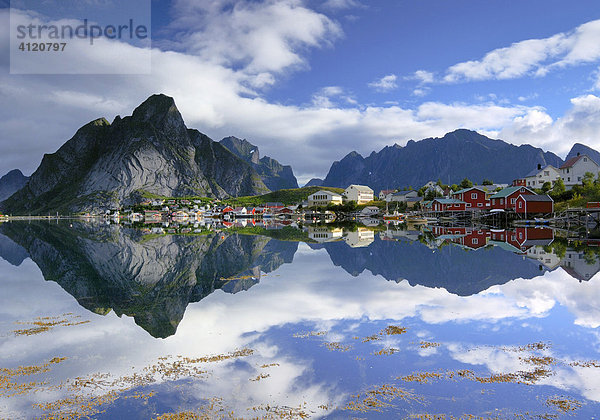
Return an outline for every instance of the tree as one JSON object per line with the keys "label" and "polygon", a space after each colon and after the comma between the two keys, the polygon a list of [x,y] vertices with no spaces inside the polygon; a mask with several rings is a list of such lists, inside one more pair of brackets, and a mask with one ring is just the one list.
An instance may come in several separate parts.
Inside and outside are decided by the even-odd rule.
{"label": "tree", "polygon": [[547,181],[543,183],[542,190],[545,194],[546,193],[551,190],[552,186],[551,182]]}
{"label": "tree", "polygon": [[455,192],[459,190],[461,188],[456,184],[452,184],[450,187],[451,190]]}
{"label": "tree", "polygon": [[562,178],[559,177],[555,182],[554,186],[552,189],[552,193],[556,195],[562,194],[565,190],[565,186],[563,181]]}
{"label": "tree", "polygon": [[582,185],[585,187],[588,187],[592,185],[594,181],[594,174],[591,172],[586,172],[583,177],[582,181]]}
{"label": "tree", "polygon": [[493,185],[493,181],[492,181],[488,179],[484,179],[482,182],[482,185]]}
{"label": "tree", "polygon": [[473,183],[469,179],[465,177],[461,182],[460,185],[460,187],[464,189],[465,188],[469,188],[473,186]]}

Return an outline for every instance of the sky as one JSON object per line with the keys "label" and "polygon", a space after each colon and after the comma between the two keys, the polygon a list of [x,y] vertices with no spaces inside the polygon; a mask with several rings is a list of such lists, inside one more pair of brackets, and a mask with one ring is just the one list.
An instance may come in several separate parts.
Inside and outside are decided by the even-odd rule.
{"label": "sky", "polygon": [[[138,71],[144,45],[129,44],[122,40],[99,40],[93,48],[77,49],[77,39],[68,46],[81,54],[70,57],[67,64],[109,74],[19,74],[11,74],[9,47],[12,43],[7,0],[0,0],[0,99],[0,175],[18,167],[28,176],[37,168],[44,153],[54,153],[81,126],[95,118],[130,115],[134,108],[154,92],[172,95],[188,127],[197,129],[216,140],[231,135],[250,140],[262,153],[292,166],[301,185],[313,177],[324,177],[332,163],[354,150],[365,156],[388,145],[442,135],[461,127],[516,144],[530,144],[565,156],[575,141],[600,149],[600,11],[595,0],[562,1],[450,0],[189,0],[151,0],[151,71]],[[12,0],[13,17],[50,22],[70,18],[57,9],[32,10],[25,0]],[[81,0],[77,3],[105,9],[104,23],[117,18],[116,0]],[[31,73],[47,73],[43,66]]]}

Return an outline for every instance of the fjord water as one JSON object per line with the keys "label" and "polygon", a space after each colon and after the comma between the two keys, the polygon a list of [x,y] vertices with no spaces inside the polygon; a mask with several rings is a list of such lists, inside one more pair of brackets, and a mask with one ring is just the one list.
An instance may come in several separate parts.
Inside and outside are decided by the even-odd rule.
{"label": "fjord water", "polygon": [[121,226],[80,223],[13,223],[0,225],[0,335],[0,418],[25,418],[67,415],[97,418],[153,418],[184,412],[209,417],[429,418],[434,415],[509,418],[569,417],[592,418],[600,409],[600,365],[599,356],[600,295],[599,256],[595,249],[549,241],[519,249],[490,239],[485,247],[468,247],[446,234],[391,229],[338,231],[330,235],[311,235],[311,230],[291,232],[292,227],[256,235],[248,232],[206,232],[201,235],[145,235],[140,230]]}

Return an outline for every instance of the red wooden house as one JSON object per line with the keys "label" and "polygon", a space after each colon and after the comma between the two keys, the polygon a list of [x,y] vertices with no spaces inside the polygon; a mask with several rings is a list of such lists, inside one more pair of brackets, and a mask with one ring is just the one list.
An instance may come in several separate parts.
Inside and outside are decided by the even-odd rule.
{"label": "red wooden house", "polygon": [[432,208],[434,212],[460,212],[460,211],[464,212],[466,208],[466,202],[452,198],[435,198],[432,203]]}
{"label": "red wooden house", "polygon": [[489,200],[485,191],[477,187],[471,187],[469,188],[465,188],[453,193],[452,197],[459,200],[466,202],[466,210],[469,211],[489,209]]}
{"label": "red wooden house", "polygon": [[512,186],[503,189],[490,197],[490,209],[515,209],[517,199],[519,195],[535,195],[535,192],[526,187],[520,186]]}
{"label": "red wooden house", "polygon": [[552,213],[554,209],[553,205],[554,205],[553,199],[547,195],[520,195],[517,197],[515,209],[516,212],[522,214],[547,214]]}

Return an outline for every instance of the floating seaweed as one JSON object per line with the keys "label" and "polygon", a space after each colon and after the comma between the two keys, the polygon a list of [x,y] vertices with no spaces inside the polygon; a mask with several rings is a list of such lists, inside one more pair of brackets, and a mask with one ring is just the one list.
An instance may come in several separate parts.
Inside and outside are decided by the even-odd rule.
{"label": "floating seaweed", "polygon": [[18,321],[14,324],[23,325],[32,325],[32,327],[28,328],[14,330],[11,332],[17,336],[29,336],[38,334],[49,331],[57,327],[63,327],[74,326],[89,323],[89,320],[77,321],[76,320],[82,317],[71,313],[67,313],[59,316],[36,317],[33,321]]}
{"label": "floating seaweed", "polygon": [[307,338],[317,336],[322,336],[326,334],[328,332],[324,331],[308,331],[310,332],[302,333],[295,333],[293,336],[293,337],[298,338]]}
{"label": "floating seaweed", "polygon": [[399,349],[391,347],[387,348],[384,348],[378,351],[373,353],[375,355],[380,355],[378,356],[385,355],[391,355],[399,351]]}
{"label": "floating seaweed", "polygon": [[563,413],[570,413],[575,411],[582,407],[582,403],[575,399],[567,397],[554,396],[546,400],[546,405],[556,408]]}
{"label": "floating seaweed", "polygon": [[427,348],[431,348],[438,347],[442,344],[439,343],[423,341],[420,342],[420,347],[425,349]]}
{"label": "floating seaweed", "polygon": [[343,410],[348,410],[352,411],[365,412],[373,411],[382,412],[384,408],[391,406],[391,402],[397,399],[400,399],[407,402],[423,402],[423,398],[409,391],[394,385],[388,384],[383,384],[385,385],[378,386],[370,390],[366,391],[364,395],[358,394],[351,396],[352,400],[349,401],[346,406],[342,407]]}
{"label": "floating seaweed", "polygon": [[348,351],[352,349],[352,345],[345,345],[339,342],[327,342],[323,344],[325,345],[324,346],[331,351],[339,351],[344,352]]}

